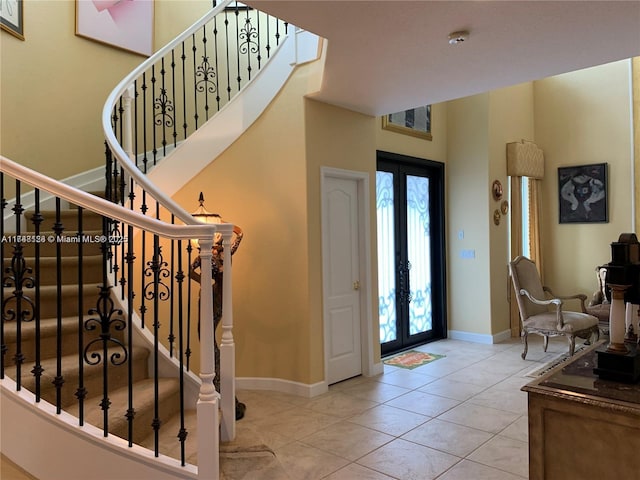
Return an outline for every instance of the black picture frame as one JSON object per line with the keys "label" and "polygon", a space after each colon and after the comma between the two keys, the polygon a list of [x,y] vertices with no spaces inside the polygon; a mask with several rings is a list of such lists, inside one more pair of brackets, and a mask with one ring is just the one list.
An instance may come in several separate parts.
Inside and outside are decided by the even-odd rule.
{"label": "black picture frame", "polygon": [[608,163],[603,163],[565,167],[558,167],[559,223],[608,223]]}
{"label": "black picture frame", "polygon": [[0,28],[21,40],[25,40],[24,33],[23,4],[23,0],[0,0]]}

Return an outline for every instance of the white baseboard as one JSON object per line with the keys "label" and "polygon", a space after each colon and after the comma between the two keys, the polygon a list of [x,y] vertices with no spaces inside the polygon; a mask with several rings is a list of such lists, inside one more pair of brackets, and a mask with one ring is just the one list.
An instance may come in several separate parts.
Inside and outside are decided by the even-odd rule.
{"label": "white baseboard", "polygon": [[377,363],[373,364],[373,367],[369,375],[365,375],[368,376],[374,376],[379,375],[384,373],[384,366],[382,362]]}
{"label": "white baseboard", "polygon": [[448,333],[448,337],[452,339],[460,340],[484,344],[496,344],[505,341],[511,337],[511,330],[505,330],[494,335],[486,334],[481,334],[463,331],[449,330]]}
{"label": "white baseboard", "polygon": [[306,384],[283,379],[271,378],[243,377],[238,377],[236,380],[236,387],[239,389],[262,390],[270,390],[310,398],[326,393],[329,389],[325,381],[312,384]]}

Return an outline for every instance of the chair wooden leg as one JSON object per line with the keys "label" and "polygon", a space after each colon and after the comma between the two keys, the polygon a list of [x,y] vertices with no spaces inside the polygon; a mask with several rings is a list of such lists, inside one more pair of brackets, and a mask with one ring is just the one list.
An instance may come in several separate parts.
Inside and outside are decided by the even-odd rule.
{"label": "chair wooden leg", "polygon": [[570,337],[569,335],[569,355],[572,356],[574,355],[575,347],[575,336],[571,335]]}
{"label": "chair wooden leg", "polygon": [[547,352],[549,337],[548,335],[544,335],[543,338],[543,346],[544,352]]}
{"label": "chair wooden leg", "polygon": [[523,329],[522,336],[522,340],[524,345],[524,349],[523,352],[521,356],[523,360],[524,360],[527,354],[528,348],[528,334],[525,329],[524,331]]}

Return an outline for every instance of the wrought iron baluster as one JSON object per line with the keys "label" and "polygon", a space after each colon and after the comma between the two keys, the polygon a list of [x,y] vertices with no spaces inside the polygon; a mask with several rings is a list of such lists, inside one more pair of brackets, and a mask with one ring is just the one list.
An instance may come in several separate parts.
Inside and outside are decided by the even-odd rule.
{"label": "wrought iron baluster", "polygon": [[[133,281],[134,275],[134,263],[135,257],[133,243],[133,228],[130,224],[127,230],[128,234],[127,239],[127,253],[126,257],[127,271],[127,298],[128,302],[127,309],[127,346],[129,352],[133,352],[133,327],[134,307],[133,303],[134,297],[134,285]],[[136,412],[134,408],[133,389],[134,374],[133,371],[133,361],[128,361],[128,407],[126,417],[128,424],[128,441],[130,448],[133,444],[133,424]]]}
{"label": "wrought iron baluster", "polygon": [[[60,300],[62,297],[62,235],[65,228],[61,221],[61,213],[60,198],[56,197],[55,204],[55,222],[53,226],[53,231],[56,237],[56,246],[55,250],[56,260],[56,298],[58,299],[56,307],[56,375],[52,383],[55,387],[56,391],[56,413],[60,414],[62,410],[62,389],[65,382],[62,369],[62,343],[63,339],[62,322],[62,303]],[[82,295],[82,285],[79,285],[79,294]]]}
{"label": "wrought iron baluster", "polygon": [[[170,357],[173,357],[174,353],[175,331],[174,333],[174,300],[175,296],[174,287],[174,282],[171,282],[169,317],[169,334],[167,338],[169,346],[169,353]],[[171,279],[175,278],[176,273],[175,270],[175,258],[176,254],[175,245],[175,241],[171,240],[170,251],[170,267]],[[175,224],[175,217],[172,213],[171,218],[171,224]]]}
{"label": "wrought iron baluster", "polygon": [[[236,75],[237,86],[237,90],[240,91],[242,78],[240,73],[241,69],[240,57],[241,53],[240,48],[236,48],[236,65],[237,71],[236,69],[237,77]],[[240,44],[239,8],[236,1],[234,13],[235,15],[235,27],[236,31],[235,44],[239,46]]]}
{"label": "wrought iron baluster", "polygon": [[188,434],[185,425],[185,403],[184,399],[185,395],[184,383],[183,340],[183,310],[184,306],[183,293],[183,283],[185,278],[182,263],[182,241],[178,239],[177,244],[178,257],[177,255],[177,272],[175,276],[177,284],[178,306],[178,353],[179,367],[180,415],[180,427],[178,437],[180,444],[180,458],[182,467],[186,464],[186,453],[185,444]]}
{"label": "wrought iron baluster", "polygon": [[148,146],[148,139],[147,130],[148,126],[147,115],[147,94],[146,71],[142,75],[142,87],[141,85],[143,99],[142,102],[143,106],[142,108],[143,116],[142,120],[143,124],[142,128],[143,136],[143,173],[147,173],[148,167],[148,161],[149,161],[147,153],[149,151]]}
{"label": "wrought iron baluster", "polygon": [[183,41],[181,45],[182,53],[181,52],[182,80],[182,94],[183,98],[182,102],[183,106],[183,131],[184,139],[188,138],[187,137],[188,126],[187,119],[187,109],[186,90],[187,92],[186,83],[186,61],[185,42]]}
{"label": "wrought iron baluster", "polygon": [[227,82],[227,101],[231,100],[231,77],[230,73],[231,71],[230,64],[231,66],[230,60],[229,37],[229,25],[228,12],[226,9],[224,12],[225,21],[224,19],[225,29],[226,62]]}
{"label": "wrought iron baluster", "polygon": [[40,245],[40,240],[41,234],[40,230],[43,217],[40,211],[40,190],[36,188],[34,191],[35,209],[31,219],[34,226],[34,232],[37,240],[34,246],[35,254],[34,258],[35,278],[35,302],[34,306],[35,328],[35,363],[31,372],[35,378],[35,390],[36,402],[39,402],[41,397],[41,380],[44,370],[41,364],[41,318],[40,313],[41,297],[40,284],[41,286]]}
{"label": "wrought iron baluster", "polygon": [[217,16],[213,18],[214,26],[213,24],[214,44],[215,71],[218,73],[215,77],[215,87],[216,97],[217,111],[219,111],[221,106],[220,103],[221,100],[219,86],[220,71],[219,66],[219,48],[218,35],[217,20]]}
{"label": "wrought iron baluster", "polygon": [[[99,287],[99,296],[95,307],[89,310],[89,315],[98,315],[87,319],[84,323],[85,330],[90,332],[98,330],[99,335],[84,346],[83,354],[84,360],[88,365],[96,366],[102,364],[102,398],[100,405],[103,412],[103,435],[107,438],[109,431],[109,410],[111,403],[109,396],[109,364],[115,367],[122,365],[129,360],[129,352],[122,342],[112,334],[115,332],[122,331],[126,328],[126,323],[122,317],[123,311],[116,308],[110,294],[111,288],[108,284],[108,268],[106,267],[110,246],[108,241],[101,243],[101,249],[103,265],[102,272],[102,283]],[[109,229],[109,220],[103,216],[103,235],[107,236]],[[110,346],[116,350],[109,354]]]}
{"label": "wrought iron baluster", "polygon": [[171,49],[171,74],[172,82],[171,80],[172,90],[172,99],[171,101],[174,106],[174,120],[172,126],[173,127],[172,132],[173,143],[174,149],[177,145],[177,110],[175,110],[176,106],[176,77],[175,72],[176,64],[175,60],[174,49]]}
{"label": "wrought iron baluster", "polygon": [[[84,349],[84,297],[81,292],[78,296],[78,386],[75,395],[78,400],[78,408],[79,426],[84,425],[84,402],[88,393],[84,385],[84,359],[82,353]],[[84,253],[82,237],[83,237],[83,208],[78,206],[77,220],[79,241],[77,254],[78,258],[78,268],[77,277],[79,289],[84,285],[83,258]]]}
{"label": "wrought iron baluster", "polygon": [[[189,300],[187,303],[186,347],[184,353],[186,360],[186,369],[190,371],[190,364],[191,350],[190,345],[191,333],[190,335],[192,317],[191,312],[191,303],[190,299],[192,298],[192,282],[188,280],[187,285],[187,297]],[[193,248],[190,241],[186,248],[187,252],[188,268],[188,278],[190,279],[192,276],[192,252]],[[181,333],[182,335],[182,328]],[[181,351],[182,353],[182,346]]]}
{"label": "wrought iron baluster", "polygon": [[[194,92],[197,91],[197,87],[196,83],[197,73],[196,59],[197,55],[196,39],[195,32],[192,36],[192,56],[193,70],[194,88]],[[194,105],[194,122],[195,130],[197,130],[199,125],[198,122],[199,118],[198,109],[198,96],[194,94],[194,99],[193,97]]]}

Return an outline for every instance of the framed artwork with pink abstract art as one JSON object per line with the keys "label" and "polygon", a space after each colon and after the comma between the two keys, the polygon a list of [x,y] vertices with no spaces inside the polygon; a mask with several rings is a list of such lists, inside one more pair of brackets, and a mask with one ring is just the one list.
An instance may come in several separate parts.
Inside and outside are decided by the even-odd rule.
{"label": "framed artwork with pink abstract art", "polygon": [[153,53],[153,20],[154,7],[153,0],[76,0],[76,35],[98,42],[142,55],[149,56]]}

